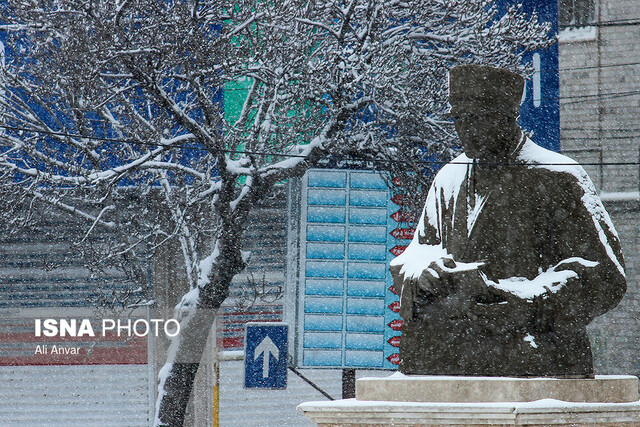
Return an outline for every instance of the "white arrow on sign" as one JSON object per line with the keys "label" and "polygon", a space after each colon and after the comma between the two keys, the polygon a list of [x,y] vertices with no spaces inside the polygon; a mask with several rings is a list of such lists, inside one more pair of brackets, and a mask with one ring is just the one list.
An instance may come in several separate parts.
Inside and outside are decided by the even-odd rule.
{"label": "white arrow on sign", "polygon": [[279,351],[277,347],[273,342],[268,335],[267,335],[256,348],[254,355],[254,360],[257,360],[260,355],[263,354],[263,367],[262,374],[263,378],[267,378],[269,375],[269,371],[270,353],[277,361],[279,358]]}

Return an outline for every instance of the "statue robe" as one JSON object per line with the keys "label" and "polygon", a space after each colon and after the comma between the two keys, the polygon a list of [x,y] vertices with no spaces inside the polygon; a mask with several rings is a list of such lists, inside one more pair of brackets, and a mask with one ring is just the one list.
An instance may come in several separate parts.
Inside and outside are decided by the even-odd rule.
{"label": "statue robe", "polygon": [[[407,374],[509,376],[544,376],[581,377],[593,375],[593,364],[586,326],[596,317],[616,306],[626,291],[623,259],[617,234],[588,176],[576,161],[540,147],[524,137],[505,165],[478,165],[462,154],[438,173],[430,190],[414,238],[403,254],[391,261],[391,270],[401,303],[400,314],[404,320],[400,350],[400,371]],[[487,282],[487,296],[469,295],[469,312],[464,315],[448,310],[446,302],[426,294],[417,287],[417,279],[430,262],[446,254],[451,255],[456,262],[471,263],[478,262]],[[562,261],[576,267],[562,272],[553,270]]]}

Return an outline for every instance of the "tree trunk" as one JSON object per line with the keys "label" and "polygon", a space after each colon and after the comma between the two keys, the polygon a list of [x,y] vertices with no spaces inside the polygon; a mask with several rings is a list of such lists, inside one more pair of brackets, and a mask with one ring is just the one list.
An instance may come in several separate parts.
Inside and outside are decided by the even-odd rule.
{"label": "tree trunk", "polygon": [[[195,376],[199,367],[199,363],[173,363],[163,387],[164,394],[160,403],[160,408],[154,425],[161,426],[182,427],[184,420],[186,409],[192,389]],[[165,364],[165,369],[170,364]]]}
{"label": "tree trunk", "polygon": [[231,282],[236,273],[244,268],[242,261],[232,263],[233,257],[222,255],[222,263],[214,267],[215,274],[208,276],[212,280],[204,286],[197,289],[197,305],[193,307],[184,307],[184,315],[179,319],[181,327],[179,334],[173,338],[167,356],[167,361],[159,374],[158,397],[156,407],[156,413],[155,426],[164,426],[179,427],[183,426],[186,409],[193,387],[194,381],[217,311],[228,296]]}
{"label": "tree trunk", "polygon": [[167,360],[161,371],[160,378],[158,404],[156,411],[157,415],[155,422],[156,426],[182,427],[187,406],[193,386],[194,381],[210,330],[214,322],[216,309],[196,309],[189,321],[185,323],[176,339],[178,339],[177,343],[172,343]]}

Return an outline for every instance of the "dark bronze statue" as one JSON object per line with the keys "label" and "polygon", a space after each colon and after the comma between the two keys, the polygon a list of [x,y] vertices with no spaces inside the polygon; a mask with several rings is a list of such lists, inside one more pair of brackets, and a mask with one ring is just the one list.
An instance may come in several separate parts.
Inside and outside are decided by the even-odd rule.
{"label": "dark bronze statue", "polygon": [[517,123],[524,82],[522,77],[506,70],[484,66],[464,65],[451,69],[449,98],[455,127],[465,152],[438,172],[429,193],[414,238],[404,253],[392,261],[391,270],[401,303],[400,314],[404,320],[400,350],[400,371],[406,374],[455,375],[593,377],[593,363],[586,327],[594,318],[616,306],[626,291],[624,264],[617,234],[588,176],[576,162],[564,156],[539,147],[523,134]]}

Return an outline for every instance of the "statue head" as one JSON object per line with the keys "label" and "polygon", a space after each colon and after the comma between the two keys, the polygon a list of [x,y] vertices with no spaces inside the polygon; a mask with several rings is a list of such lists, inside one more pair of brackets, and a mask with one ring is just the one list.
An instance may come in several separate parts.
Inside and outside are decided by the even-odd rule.
{"label": "statue head", "polygon": [[468,157],[488,161],[497,161],[506,157],[515,147],[520,137],[520,129],[517,123],[524,86],[524,77],[504,69],[478,65],[459,65],[450,69],[449,90],[449,101],[456,131]]}

